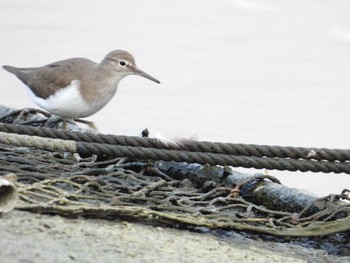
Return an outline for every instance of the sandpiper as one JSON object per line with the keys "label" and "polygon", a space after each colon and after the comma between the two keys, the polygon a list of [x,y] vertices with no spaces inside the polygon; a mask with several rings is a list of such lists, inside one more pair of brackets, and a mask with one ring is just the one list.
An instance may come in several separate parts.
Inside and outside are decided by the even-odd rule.
{"label": "sandpiper", "polygon": [[137,68],[134,57],[126,51],[122,50],[115,50],[108,53],[100,63],[97,63],[85,58],[72,58],[52,63],[41,67],[29,68],[18,68],[5,65],[3,68],[17,77],[27,86],[29,94],[34,103],[51,113],[65,119],[76,119],[90,116],[102,109],[111,99],[115,95],[119,81],[128,75],[139,75],[160,84],[158,80]]}

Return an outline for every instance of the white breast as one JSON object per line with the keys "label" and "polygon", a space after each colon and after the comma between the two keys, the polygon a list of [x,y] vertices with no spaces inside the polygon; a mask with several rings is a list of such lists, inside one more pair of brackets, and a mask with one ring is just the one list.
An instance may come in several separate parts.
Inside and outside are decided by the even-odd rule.
{"label": "white breast", "polygon": [[96,110],[83,99],[79,91],[80,80],[73,80],[70,85],[66,87],[61,89],[54,94],[47,98],[46,100],[36,96],[28,87],[27,89],[32,100],[38,105],[46,110],[52,114],[60,116],[60,117],[70,119],[86,117],[91,115],[100,109]]}

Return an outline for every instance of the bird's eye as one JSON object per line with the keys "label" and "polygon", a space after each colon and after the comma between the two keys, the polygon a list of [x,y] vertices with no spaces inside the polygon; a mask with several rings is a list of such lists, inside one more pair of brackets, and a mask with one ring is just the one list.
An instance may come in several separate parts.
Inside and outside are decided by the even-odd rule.
{"label": "bird's eye", "polygon": [[125,67],[127,64],[127,62],[123,60],[120,60],[119,63],[120,66]]}

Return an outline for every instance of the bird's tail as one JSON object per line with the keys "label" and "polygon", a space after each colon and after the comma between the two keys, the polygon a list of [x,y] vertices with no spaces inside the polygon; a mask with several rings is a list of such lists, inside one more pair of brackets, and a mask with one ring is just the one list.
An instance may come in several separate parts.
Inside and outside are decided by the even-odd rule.
{"label": "bird's tail", "polygon": [[33,72],[33,68],[19,68],[7,65],[4,65],[3,68],[4,69],[9,72],[13,74],[23,82],[27,85],[28,80],[32,78]]}
{"label": "bird's tail", "polygon": [[15,67],[7,65],[4,65],[3,68],[4,69],[9,72],[13,74],[17,74],[15,73],[18,72],[19,69]]}

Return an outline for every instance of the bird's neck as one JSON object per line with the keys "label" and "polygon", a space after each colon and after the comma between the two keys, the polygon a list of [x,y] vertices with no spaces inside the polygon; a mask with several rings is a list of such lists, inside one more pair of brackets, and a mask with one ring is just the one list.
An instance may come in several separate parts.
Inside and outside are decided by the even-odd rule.
{"label": "bird's neck", "polygon": [[97,68],[92,70],[90,74],[89,74],[81,81],[80,86],[80,92],[85,101],[89,103],[106,103],[113,97],[117,90],[120,80],[127,76],[123,74],[118,74],[114,72],[112,73],[101,68]]}

